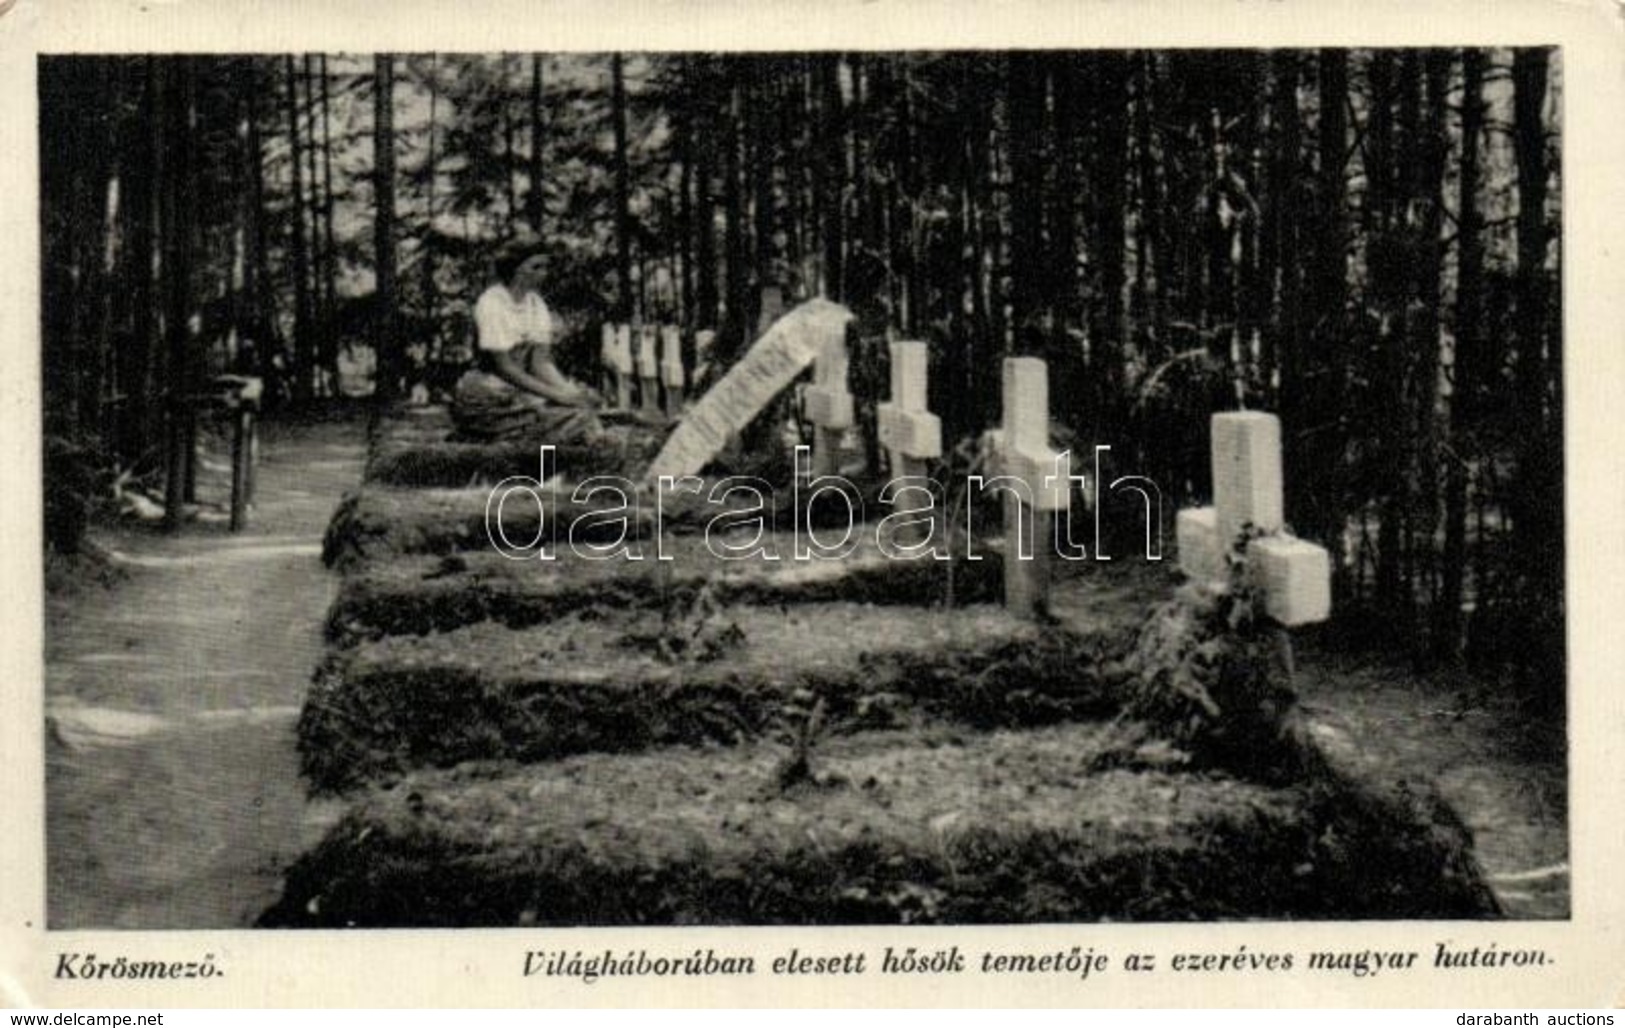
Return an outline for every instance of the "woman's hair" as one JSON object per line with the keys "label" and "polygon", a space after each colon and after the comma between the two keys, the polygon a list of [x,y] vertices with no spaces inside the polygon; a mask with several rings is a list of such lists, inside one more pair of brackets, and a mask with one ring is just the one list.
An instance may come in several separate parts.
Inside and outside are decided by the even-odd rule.
{"label": "woman's hair", "polygon": [[540,249],[532,245],[510,244],[500,250],[494,262],[494,270],[499,280],[504,284],[511,284],[514,276],[521,265],[528,259],[541,253]]}

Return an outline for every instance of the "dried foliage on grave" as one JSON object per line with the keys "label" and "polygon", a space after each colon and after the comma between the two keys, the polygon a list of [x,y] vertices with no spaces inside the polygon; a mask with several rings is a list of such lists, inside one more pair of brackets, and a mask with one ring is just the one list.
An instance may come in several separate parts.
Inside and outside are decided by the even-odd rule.
{"label": "dried foliage on grave", "polygon": [[538,760],[587,751],[630,751],[671,744],[738,744],[774,730],[787,699],[804,690],[822,699],[829,732],[840,733],[947,721],[984,728],[1041,724],[1107,714],[1117,702],[1100,669],[1121,654],[1122,622],[1104,618],[1092,630],[1037,628],[990,607],[930,613],[838,602],[773,609],[727,606],[685,625],[685,652],[661,653],[657,641],[636,635],[649,618],[639,611],[585,611],[543,627],[517,632],[489,622],[422,638],[396,637],[333,653],[317,675],[297,727],[304,771],[316,791],[339,791],[421,767],[488,758]]}
{"label": "dried foliage on grave", "polygon": [[1181,586],[1172,598],[1150,611],[1122,668],[1126,685],[1125,716],[1147,725],[1156,736],[1192,753],[1199,762],[1216,764],[1255,774],[1302,773],[1304,758],[1287,730],[1295,701],[1279,629],[1264,614],[1263,595],[1239,546],[1226,555],[1230,578],[1221,589],[1197,581]]}
{"label": "dried foliage on grave", "polygon": [[1493,916],[1496,908],[1468,859],[1466,833],[1456,824],[1396,812],[1326,784],[1275,786],[1221,774],[1090,769],[1093,755],[1116,746],[1111,726],[1096,724],[961,735],[950,729],[834,737],[818,745],[817,787],[762,788],[782,765],[783,747],[762,743],[727,750],[675,748],[634,756],[585,755],[545,764],[475,763],[449,771],[417,773],[362,797],[320,845],[290,869],[284,896],[261,920],[277,926],[514,926],[518,925],[976,923],[1274,918],[1456,918]]}
{"label": "dried foliage on grave", "polygon": [[[386,441],[374,447],[365,468],[365,481],[401,487],[460,487],[482,483],[494,483],[515,475],[538,476],[540,472],[540,446],[548,440],[484,443],[441,440]],[[554,444],[552,473],[576,480],[595,474],[635,477],[658,450],[659,435],[648,431],[626,431],[588,442]]]}
{"label": "dried foliage on grave", "polygon": [[[1265,616],[1262,590],[1244,556],[1246,534],[1227,556],[1229,579],[1222,589],[1191,582],[1149,614],[1127,659],[1116,669],[1123,675],[1124,717],[1138,729],[1094,759],[1097,769],[1129,765],[1219,770],[1258,782],[1299,787],[1328,805],[1327,837],[1346,849],[1354,832],[1385,832],[1395,850],[1416,850],[1400,867],[1439,864],[1453,881],[1478,882],[1482,877],[1471,849],[1471,833],[1431,784],[1400,781],[1334,733],[1320,732],[1299,712],[1291,680],[1290,658],[1280,629]],[[1499,909],[1489,890],[1479,887],[1484,916],[1493,916]]]}

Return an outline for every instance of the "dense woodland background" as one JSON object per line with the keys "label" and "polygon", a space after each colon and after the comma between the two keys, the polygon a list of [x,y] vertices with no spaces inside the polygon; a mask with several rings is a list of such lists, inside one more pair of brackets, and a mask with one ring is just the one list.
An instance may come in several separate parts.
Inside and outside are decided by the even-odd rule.
{"label": "dense woodland background", "polygon": [[[1035,352],[1050,360],[1054,413],[1082,450],[1110,443],[1119,468],[1157,480],[1171,510],[1207,493],[1207,416],[1237,405],[1279,411],[1286,427],[1289,521],[1336,554],[1336,638],[1402,651],[1420,665],[1463,662],[1502,673],[1537,705],[1561,710],[1564,684],[1560,63],[1552,49],[984,52],[926,53],[44,57],[39,61],[48,545],[74,547],[87,499],[117,483],[163,480],[169,404],[227,369],[266,376],[274,402],[298,408],[338,394],[376,363],[376,394],[388,400],[468,347],[468,309],[504,240],[532,236],[552,255],[547,300],[572,328],[568,357],[587,371],[602,319],[652,319],[717,330],[725,361],[749,341],[765,295],[848,297],[884,270],[892,335],[932,342],[932,404],[953,440],[998,419],[1000,356]],[[854,356],[853,384],[866,419],[886,387],[884,340],[870,334]]]}

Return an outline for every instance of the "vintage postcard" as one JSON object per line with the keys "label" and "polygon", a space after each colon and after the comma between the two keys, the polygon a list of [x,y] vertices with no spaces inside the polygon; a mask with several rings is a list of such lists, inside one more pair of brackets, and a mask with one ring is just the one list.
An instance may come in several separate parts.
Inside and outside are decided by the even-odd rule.
{"label": "vintage postcard", "polygon": [[0,994],[8,1006],[609,1005],[1616,1005],[1623,998],[1620,661],[1621,225],[1625,27],[1618,4],[843,3],[394,6],[16,1],[3,11],[3,362],[8,632]]}

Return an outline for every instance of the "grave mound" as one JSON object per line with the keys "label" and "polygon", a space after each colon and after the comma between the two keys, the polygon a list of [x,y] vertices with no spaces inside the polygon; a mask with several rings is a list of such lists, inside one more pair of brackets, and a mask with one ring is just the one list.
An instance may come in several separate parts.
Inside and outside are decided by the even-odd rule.
{"label": "grave mound", "polygon": [[[425,554],[439,555],[491,548],[497,520],[503,537],[519,545],[532,542],[547,524],[558,547],[567,546],[571,530],[586,542],[612,542],[623,533],[619,520],[602,520],[620,510],[618,496],[606,490],[574,503],[572,484],[537,491],[548,505],[548,522],[535,499],[516,492],[494,508],[492,487],[398,489],[371,485],[347,494],[336,509],[324,536],[323,562],[345,572],[370,561],[402,555]],[[816,527],[837,530],[850,526],[858,502],[864,511],[891,512],[879,499],[882,482],[856,483],[859,493],[852,507],[832,490],[813,494],[811,506],[788,485],[763,491],[769,525],[788,529],[799,515]],[[756,497],[740,492],[712,501],[711,490],[721,479],[706,480],[702,493],[669,492],[659,498],[659,527],[672,534],[703,532],[731,511],[751,511]],[[655,499],[646,494],[626,497],[637,502],[627,515],[627,535],[632,538],[648,538],[657,524]]]}
{"label": "grave mound", "polygon": [[372,427],[364,481],[404,487],[461,487],[477,483],[494,483],[514,475],[538,475],[541,445],[554,445],[554,474],[576,479],[594,474],[636,475],[658,451],[665,430],[645,425],[617,425],[595,441],[561,442],[540,437],[519,441],[473,441],[458,438],[445,407],[399,409],[381,414]]}
{"label": "grave mound", "polygon": [[[472,551],[443,557],[407,556],[368,563],[345,578],[328,615],[327,635],[338,646],[389,635],[425,634],[489,620],[517,629],[536,625],[593,605],[647,610],[691,602],[703,587],[719,602],[771,605],[843,601],[924,607],[994,602],[999,598],[1002,560],[991,548],[981,561],[888,560],[867,532],[862,543],[846,560],[797,561],[789,558],[793,541],[788,536],[769,540],[782,559],[720,561],[701,535],[672,536],[661,544],[668,561],[655,561],[652,546],[639,547],[641,559],[585,560],[564,548],[553,561],[519,560],[491,551]],[[1095,583],[1106,590],[1129,590],[1151,576],[1113,575],[1101,570]]]}
{"label": "grave mound", "polygon": [[785,748],[764,742],[727,749],[675,747],[638,755],[583,755],[543,764],[488,763],[414,774],[363,796],[320,845],[291,868],[283,898],[261,918],[264,925],[322,927],[721,924],[994,923],[1253,919],[1461,918],[1494,916],[1496,909],[1475,868],[1466,831],[1431,795],[1389,790],[1342,775],[1277,788],[1220,774],[1092,768],[1093,757],[1112,745],[1113,727],[1093,724],[986,733],[868,733],[817,743],[810,777],[784,786]]}
{"label": "grave mound", "polygon": [[303,770],[318,793],[346,789],[411,769],[485,758],[546,759],[587,750],[628,751],[675,743],[738,743],[770,733],[807,696],[823,702],[827,722],[841,733],[945,720],[980,726],[1035,724],[1108,714],[1118,702],[1105,674],[1126,644],[1138,607],[1106,601],[1069,613],[1067,626],[1032,624],[991,605],[928,611],[845,602],[772,606],[724,606],[706,599],[663,612],[597,606],[521,631],[488,621],[432,635],[389,637],[333,652],[317,674],[298,725]]}

